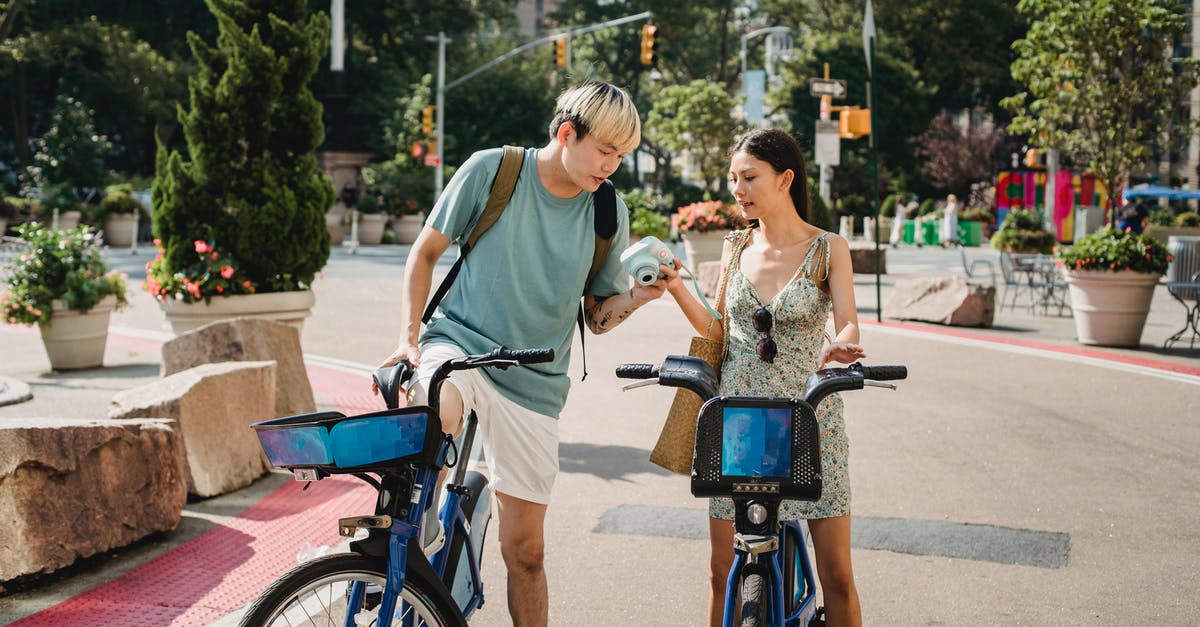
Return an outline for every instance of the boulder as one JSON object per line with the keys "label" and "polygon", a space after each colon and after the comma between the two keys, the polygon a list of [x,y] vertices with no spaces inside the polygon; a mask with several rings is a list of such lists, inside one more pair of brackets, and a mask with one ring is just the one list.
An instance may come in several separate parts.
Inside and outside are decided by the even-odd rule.
{"label": "boulder", "polygon": [[296,415],[316,411],[313,392],[304,364],[298,328],[266,319],[248,318],[235,318],[211,323],[180,335],[162,345],[163,376],[168,376],[202,364],[237,361],[275,361],[277,365],[276,376],[276,393],[273,417]]}
{"label": "boulder", "polygon": [[[876,270],[876,249],[874,243],[850,242],[849,244],[853,274],[874,274]],[[886,274],[886,259],[887,245],[880,245],[878,252],[880,266],[879,270],[880,274]]]}
{"label": "boulder", "polygon": [[271,362],[225,362],[198,366],[139,387],[120,392],[114,396],[109,411],[109,418],[118,419],[149,417],[171,418],[183,441],[185,474],[188,492],[202,498],[229,492],[247,486],[270,469],[257,437],[249,424],[275,417],[275,364]]}
{"label": "boulder", "polygon": [[0,530],[0,583],[24,575],[50,573],[88,556],[126,546],[153,533],[169,531],[178,525],[186,498],[182,440],[167,420],[147,419],[122,421],[42,418],[16,419],[0,422],[0,512],[4,512]]}
{"label": "boulder", "polygon": [[970,282],[961,276],[947,275],[941,276],[898,280],[884,307],[884,315],[889,318],[904,320],[914,320],[954,326],[989,327],[993,324],[995,287]]}

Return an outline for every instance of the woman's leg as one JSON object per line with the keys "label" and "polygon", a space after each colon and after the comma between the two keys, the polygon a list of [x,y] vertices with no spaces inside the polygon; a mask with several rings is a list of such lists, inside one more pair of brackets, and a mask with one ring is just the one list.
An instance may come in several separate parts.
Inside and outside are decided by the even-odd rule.
{"label": "woman's leg", "polygon": [[726,585],[729,573],[732,566],[734,555],[733,545],[734,537],[734,530],[733,521],[709,518],[710,534],[710,576],[709,621],[710,627],[721,627],[723,623]]}
{"label": "woman's leg", "polygon": [[851,525],[849,515],[832,518],[807,520],[815,552],[817,572],[823,594],[828,626],[832,627],[861,626],[861,609],[855,584],[851,561]]}

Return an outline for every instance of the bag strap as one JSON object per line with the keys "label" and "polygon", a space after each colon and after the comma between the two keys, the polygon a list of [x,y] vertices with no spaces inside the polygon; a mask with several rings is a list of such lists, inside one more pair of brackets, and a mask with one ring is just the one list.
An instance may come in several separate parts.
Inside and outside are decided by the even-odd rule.
{"label": "bag strap", "polygon": [[[717,297],[718,307],[723,306],[729,277],[735,267],[740,267],[740,256],[751,237],[751,229],[747,228],[737,234],[733,244],[730,261],[724,270]],[[722,326],[723,332],[721,361],[723,362],[727,351],[729,332],[729,313],[726,309],[722,318]],[[704,337],[708,338],[711,334],[711,328],[716,319],[711,319]]]}
{"label": "bag strap", "polygon": [[525,149],[517,146],[505,145],[503,151],[503,156],[493,182],[485,208],[475,227],[460,248],[459,257],[435,292],[422,315],[422,323],[428,323],[437,307],[448,292],[450,287],[456,278],[467,255],[481,236],[497,221],[509,202],[515,189],[523,163]]}
{"label": "bag strap", "polygon": [[[615,188],[611,181],[605,179],[593,195],[595,244],[592,262],[584,287],[585,293],[587,288],[603,266],[609,255],[617,229],[616,200]],[[585,380],[587,375],[583,302],[580,301],[577,317],[580,341],[583,370],[581,381]]]}

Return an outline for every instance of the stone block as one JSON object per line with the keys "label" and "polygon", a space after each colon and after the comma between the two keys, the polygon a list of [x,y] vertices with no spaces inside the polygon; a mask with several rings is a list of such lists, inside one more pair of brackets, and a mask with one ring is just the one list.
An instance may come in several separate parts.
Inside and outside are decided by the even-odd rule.
{"label": "stone block", "polygon": [[954,326],[990,327],[993,322],[995,307],[995,287],[968,282],[963,276],[947,275],[898,280],[884,307],[884,316],[894,319],[922,321]]}
{"label": "stone block", "polygon": [[118,419],[149,417],[171,418],[183,441],[185,473],[188,493],[207,498],[247,486],[271,468],[250,424],[275,417],[275,364],[271,362],[226,362],[198,366],[139,387],[120,392],[114,396],[109,411],[109,418]]}
{"label": "stone block", "polygon": [[0,510],[4,516],[0,529],[0,583],[20,576],[53,572],[83,558],[128,545],[151,534],[172,530],[178,525],[186,498],[182,441],[168,420],[144,419],[123,421],[43,418],[15,418],[0,423]]}
{"label": "stone block", "polygon": [[202,364],[238,361],[275,361],[277,365],[276,374],[276,393],[273,417],[296,415],[316,411],[313,391],[305,368],[298,329],[282,323],[264,319],[250,318],[236,318],[211,323],[180,335],[162,345],[163,376],[168,376]]}
{"label": "stone block", "polygon": [[[853,273],[858,274],[874,274],[876,270],[876,249],[874,243],[851,242],[849,244]],[[887,245],[880,245],[878,252],[880,266],[879,270],[880,274],[886,274],[886,259]]]}

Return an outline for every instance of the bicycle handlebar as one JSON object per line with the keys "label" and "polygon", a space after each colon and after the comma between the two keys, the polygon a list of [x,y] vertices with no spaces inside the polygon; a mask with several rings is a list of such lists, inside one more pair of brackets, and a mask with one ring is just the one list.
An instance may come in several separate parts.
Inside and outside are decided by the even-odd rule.
{"label": "bicycle handlebar", "polygon": [[881,381],[892,380],[901,380],[907,378],[907,368],[904,366],[862,366],[862,371],[864,379]]}
{"label": "bicycle handlebar", "polygon": [[619,378],[634,379],[643,379],[658,378],[659,372],[659,367],[651,364],[633,363],[628,364],[621,364],[616,369],[616,375]]}
{"label": "bicycle handlebar", "polygon": [[[430,382],[428,404],[435,409],[440,398],[440,388],[442,383],[449,375],[453,371],[487,367],[507,368],[514,365],[524,365],[550,362],[554,360],[554,349],[509,349],[499,347],[489,353],[459,357],[443,362],[435,372]],[[410,380],[415,373],[415,369],[409,361],[403,360],[395,364],[375,370],[372,376],[388,408],[395,409],[399,406],[399,393],[402,385]]]}

